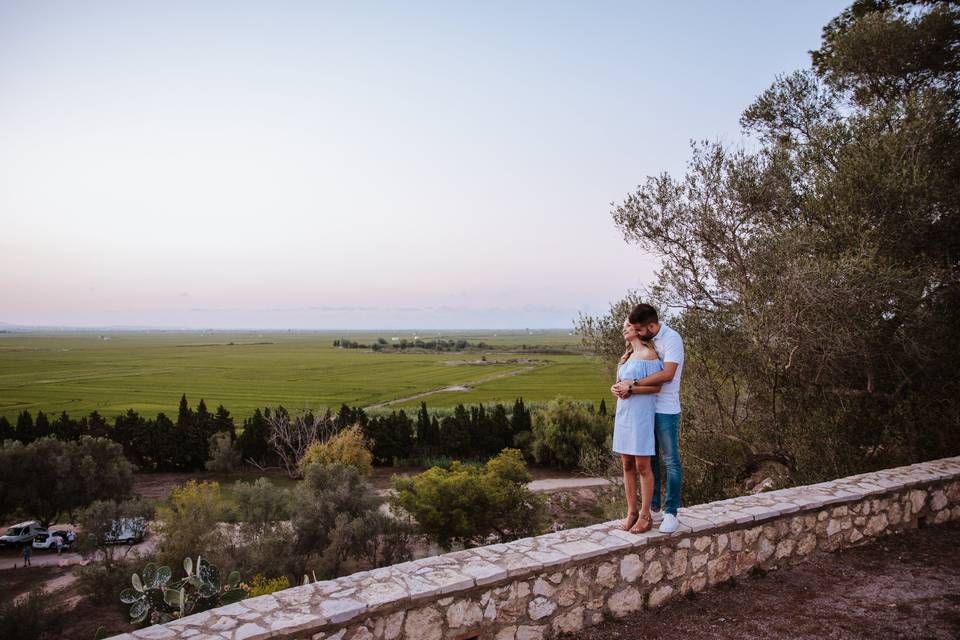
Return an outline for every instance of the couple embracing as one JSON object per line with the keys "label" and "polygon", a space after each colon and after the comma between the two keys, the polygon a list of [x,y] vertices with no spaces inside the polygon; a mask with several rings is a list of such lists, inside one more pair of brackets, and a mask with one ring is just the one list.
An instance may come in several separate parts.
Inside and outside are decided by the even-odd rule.
{"label": "couple embracing", "polygon": [[[660,321],[656,309],[646,304],[637,304],[623,323],[622,333],[626,343],[626,349],[619,362],[617,381],[610,389],[617,397],[613,443],[613,449],[622,459],[628,514],[620,528],[637,534],[648,532],[657,521],[661,532],[671,533],[677,530],[682,476],[679,449],[679,430],[680,408],[679,390],[684,358],[683,341],[678,333]],[[666,469],[666,499],[661,502],[661,459]],[[640,479],[640,506],[637,505],[637,475]]]}

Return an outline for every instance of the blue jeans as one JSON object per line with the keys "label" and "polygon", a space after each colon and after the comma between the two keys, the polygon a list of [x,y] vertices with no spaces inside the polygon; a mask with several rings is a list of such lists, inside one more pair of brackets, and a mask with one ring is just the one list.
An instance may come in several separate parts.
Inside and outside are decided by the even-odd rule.
{"label": "blue jeans", "polygon": [[682,474],[679,447],[679,424],[680,414],[667,414],[655,413],[655,455],[651,461],[654,477],[654,491],[652,501],[652,509],[659,510],[662,504],[661,495],[661,473],[660,464],[662,460],[666,468],[666,499],[664,507],[665,513],[676,515],[681,503],[681,494]]}

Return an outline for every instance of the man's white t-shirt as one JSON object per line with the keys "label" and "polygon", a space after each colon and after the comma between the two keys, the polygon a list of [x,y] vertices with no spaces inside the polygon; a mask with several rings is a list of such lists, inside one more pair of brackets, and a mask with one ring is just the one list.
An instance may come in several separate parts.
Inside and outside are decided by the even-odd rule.
{"label": "man's white t-shirt", "polygon": [[656,397],[656,413],[667,414],[681,414],[679,391],[684,360],[684,349],[681,336],[675,331],[661,322],[659,331],[653,339],[658,354],[664,363],[672,362],[677,364],[677,369],[672,380],[664,384]]}

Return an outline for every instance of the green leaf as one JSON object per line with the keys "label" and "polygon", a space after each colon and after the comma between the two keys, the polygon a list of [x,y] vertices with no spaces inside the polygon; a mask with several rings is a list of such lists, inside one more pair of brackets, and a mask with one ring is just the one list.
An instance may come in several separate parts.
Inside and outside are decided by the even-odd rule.
{"label": "green leaf", "polygon": [[145,585],[152,585],[156,575],[157,568],[155,564],[151,562],[146,565],[143,570],[142,575],[142,580]]}
{"label": "green leaf", "polygon": [[120,596],[120,600],[125,604],[132,604],[138,600],[142,599],[142,596],[138,592],[130,588],[126,588],[121,591]]}
{"label": "green leaf", "polygon": [[218,593],[219,589],[208,583],[203,583],[199,589],[199,593],[202,598],[207,599],[214,597]]}
{"label": "green leaf", "polygon": [[149,608],[145,600],[139,600],[131,606],[130,611],[131,622],[135,624],[141,622],[146,618]]}
{"label": "green leaf", "polygon": [[183,599],[183,592],[179,590],[165,589],[164,592],[164,600],[167,605],[178,609],[182,609]]}
{"label": "green leaf", "polygon": [[142,593],[144,590],[143,584],[139,575],[135,573],[131,577],[131,583],[135,590]]}
{"label": "green leaf", "polygon": [[246,593],[243,589],[230,589],[221,595],[219,604],[224,605],[234,603],[240,601],[245,597]]}
{"label": "green leaf", "polygon": [[229,586],[234,589],[237,588],[240,583],[241,577],[239,571],[233,571],[229,574],[227,582]]}
{"label": "green leaf", "polygon": [[192,575],[193,571],[193,563],[191,557],[186,557],[183,562],[183,567],[185,571],[188,576]]}
{"label": "green leaf", "polygon": [[166,585],[172,577],[172,570],[167,566],[162,566],[157,569],[157,572],[152,585],[156,588],[160,588]]}

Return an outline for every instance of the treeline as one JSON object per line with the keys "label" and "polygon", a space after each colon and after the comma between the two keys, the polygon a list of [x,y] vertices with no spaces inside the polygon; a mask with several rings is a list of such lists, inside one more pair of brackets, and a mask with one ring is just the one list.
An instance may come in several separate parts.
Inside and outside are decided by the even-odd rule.
{"label": "treeline", "polygon": [[365,344],[345,339],[338,339],[333,341],[333,346],[346,349],[371,349],[375,351],[383,351],[389,348],[400,351],[408,349],[420,349],[447,352],[454,352],[472,349],[486,349],[490,347],[486,342],[471,343],[465,339],[453,340],[422,340],[418,339],[410,340],[403,338],[397,341],[389,342],[381,337],[371,344]]}
{"label": "treeline", "polygon": [[[244,462],[263,467],[280,466],[284,441],[276,432],[277,416],[288,417],[285,407],[257,409],[238,429],[229,411],[222,404],[211,414],[202,398],[195,409],[190,407],[184,394],[175,419],[161,412],[154,418],[148,418],[131,409],[111,422],[95,411],[85,417],[73,419],[65,411],[52,420],[42,410],[34,416],[28,411],[21,412],[14,425],[0,416],[0,441],[17,441],[26,444],[48,436],[64,441],[74,441],[86,436],[107,438],[121,445],[125,456],[142,471],[189,471],[203,469],[213,453],[211,443],[217,434],[226,433]],[[306,414],[311,423],[316,417],[328,435],[337,433],[353,425],[359,426],[373,456],[373,464],[382,466],[417,462],[437,457],[483,460],[496,455],[505,448],[518,447],[530,458],[567,467],[577,462],[571,457],[560,459],[541,453],[556,448],[549,444],[552,420],[545,421],[543,429],[534,429],[534,418],[521,397],[510,406],[458,405],[451,411],[430,412],[424,402],[414,414],[399,410],[386,414],[368,415],[362,408],[343,405],[335,412],[328,410],[319,415]],[[602,401],[596,416],[606,420],[606,406]]]}

